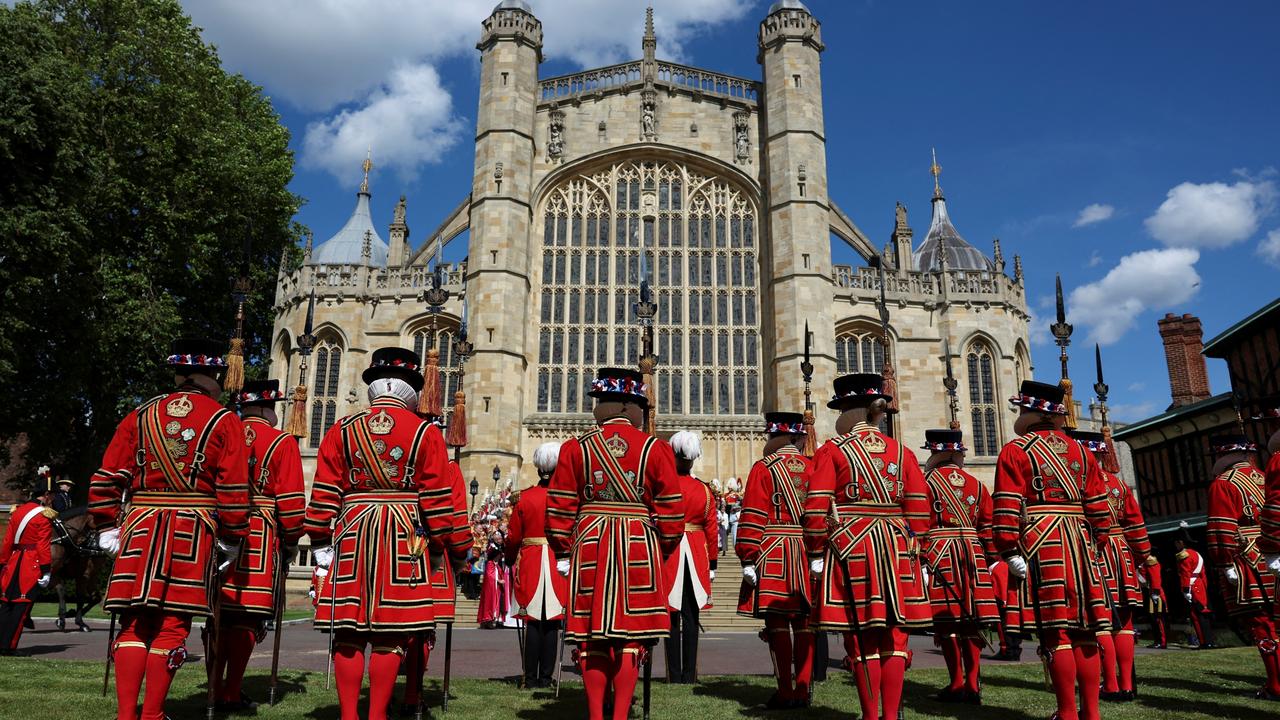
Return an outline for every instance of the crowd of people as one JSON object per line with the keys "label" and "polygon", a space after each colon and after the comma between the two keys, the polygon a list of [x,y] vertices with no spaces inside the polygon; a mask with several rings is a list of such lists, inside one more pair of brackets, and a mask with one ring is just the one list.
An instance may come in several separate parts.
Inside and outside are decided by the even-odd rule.
{"label": "crowd of people", "polygon": [[[980,630],[1000,625],[1007,638],[1035,637],[1061,720],[1097,719],[1100,702],[1134,699],[1134,618],[1139,608],[1160,605],[1159,571],[1135,497],[1107,467],[1111,449],[1102,434],[1068,430],[1062,387],[1025,380],[1011,401],[1017,435],[1000,452],[992,490],[964,469],[966,449],[960,429],[925,430],[922,465],[891,418],[882,377],[861,372],[836,378],[828,408],[836,412],[835,434],[811,456],[803,452],[812,427],[801,413],[773,412],[764,415],[761,456],[746,479],[717,488],[692,474],[702,451],[696,433],[678,432],[667,442],[645,431],[649,401],[643,378],[632,369],[604,368],[590,384],[595,428],[533,453],[539,483],[515,495],[506,487],[470,512],[460,469],[447,456],[439,418],[417,404],[425,381],[417,354],[400,348],[378,348],[364,374],[370,406],[329,427],[320,443],[310,498],[306,498],[295,436],[277,429],[278,381],[245,382],[225,407],[217,401],[228,366],[213,342],[178,342],[169,358],[176,388],[143,404],[121,422],[90,485],[89,508],[102,549],[116,556],[103,606],[120,622],[111,646],[119,720],[140,717],[162,720],[168,687],[184,660],[193,618],[206,617],[210,711],[239,712],[256,707],[239,685],[249,656],[283,603],[283,577],[303,534],[311,539],[316,630],[327,634],[342,719],[358,719],[362,684],[368,675],[368,719],[385,719],[399,673],[408,676],[401,712],[421,712],[423,679],[439,625],[455,623],[458,586],[480,598],[479,622],[487,628],[521,621],[525,687],[544,687],[558,677],[557,644],[572,644],[591,720],[625,720],[655,643],[664,640],[671,682],[697,682],[698,614],[709,605],[720,554],[731,548],[742,563],[737,613],[761,620],[778,687],[763,709],[802,709],[812,703],[817,633],[840,635],[865,718],[896,718],[902,707],[911,632],[931,630],[951,672],[938,700],[981,704]],[[1215,478],[1209,488],[1207,560],[1184,546],[1178,557],[1186,598],[1206,622],[1205,577],[1216,573],[1230,615],[1260,650],[1266,680],[1257,698],[1280,701],[1280,658],[1273,615],[1280,573],[1280,435],[1276,432],[1265,471],[1244,435],[1214,438]],[[7,633],[47,575],[51,487],[47,480],[31,502],[18,508],[0,553],[1,624]],[[1195,625],[1203,645],[1212,645],[1206,623]],[[1258,421],[1280,420],[1278,401]]]}

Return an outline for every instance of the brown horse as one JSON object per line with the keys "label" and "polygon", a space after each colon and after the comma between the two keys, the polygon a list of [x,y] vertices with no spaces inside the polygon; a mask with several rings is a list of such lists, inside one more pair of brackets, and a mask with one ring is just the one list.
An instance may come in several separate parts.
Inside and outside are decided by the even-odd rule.
{"label": "brown horse", "polygon": [[55,522],[55,537],[51,547],[52,567],[52,584],[57,590],[59,602],[58,618],[56,624],[59,630],[67,631],[65,620],[67,613],[66,585],[74,582],[75,592],[74,622],[81,632],[88,632],[92,629],[84,622],[83,615],[102,599],[98,596],[98,579],[103,571],[110,568],[113,558],[97,547],[97,535],[89,526],[89,518],[84,505],[65,510]]}

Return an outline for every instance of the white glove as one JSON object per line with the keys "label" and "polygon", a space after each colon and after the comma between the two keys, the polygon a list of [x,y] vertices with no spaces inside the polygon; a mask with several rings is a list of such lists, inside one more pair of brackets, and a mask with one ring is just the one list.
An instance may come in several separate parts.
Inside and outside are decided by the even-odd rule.
{"label": "white glove", "polygon": [[312,554],[313,564],[318,568],[325,569],[329,568],[334,558],[334,551],[332,546],[323,546],[313,549]]}
{"label": "white glove", "polygon": [[1140,586],[1145,586],[1149,583],[1144,573],[1138,571],[1137,576],[1137,580]]}
{"label": "white glove", "polygon": [[758,577],[756,569],[754,565],[745,565],[742,569],[743,578],[748,585],[755,587],[758,583]]}
{"label": "white glove", "polygon": [[569,575],[571,567],[571,563],[569,559],[559,559],[556,564],[557,572],[563,576],[567,577]]}
{"label": "white glove", "polygon": [[1192,603],[1193,601],[1193,594],[1189,591],[1184,593],[1185,598],[1188,603]]}
{"label": "white glove", "polygon": [[716,576],[716,572],[715,570],[711,570],[710,572],[709,570],[709,580],[714,581]]}
{"label": "white glove", "polygon": [[927,565],[921,564],[921,572],[923,583],[924,588],[930,588],[930,573]]}
{"label": "white glove", "polygon": [[224,572],[235,563],[241,551],[241,543],[229,543],[219,539],[216,543],[217,550],[221,558],[218,567],[218,572]]}
{"label": "white glove", "polygon": [[1270,554],[1263,557],[1264,563],[1268,570],[1275,575],[1280,576],[1280,554]]}
{"label": "white glove", "polygon": [[38,586],[42,588],[47,588],[51,581],[51,576],[48,572],[39,578],[37,582]]}
{"label": "white glove", "polygon": [[1230,567],[1226,569],[1225,574],[1227,581],[1234,586],[1239,584],[1240,579],[1238,573],[1234,567]]}
{"label": "white glove", "polygon": [[98,547],[113,557],[119,554],[120,548],[120,528],[116,527],[100,532],[97,539]]}
{"label": "white glove", "polygon": [[820,558],[811,561],[810,566],[811,575],[820,575],[824,572],[825,566],[825,560]]}
{"label": "white glove", "polygon": [[1006,561],[1009,567],[1009,573],[1019,579],[1025,579],[1027,575],[1027,564],[1025,560],[1022,556],[1015,555],[1009,557]]}

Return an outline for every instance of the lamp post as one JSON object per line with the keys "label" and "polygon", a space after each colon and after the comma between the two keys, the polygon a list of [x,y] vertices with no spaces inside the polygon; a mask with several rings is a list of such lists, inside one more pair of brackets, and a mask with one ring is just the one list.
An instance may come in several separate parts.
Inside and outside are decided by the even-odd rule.
{"label": "lamp post", "polygon": [[471,497],[471,510],[474,514],[474,506],[476,497],[479,491],[479,483],[474,477],[474,475],[469,484],[469,490]]}
{"label": "lamp post", "polygon": [[495,465],[492,471],[492,477],[494,485],[496,491],[499,482],[501,478],[501,470],[499,466]]}

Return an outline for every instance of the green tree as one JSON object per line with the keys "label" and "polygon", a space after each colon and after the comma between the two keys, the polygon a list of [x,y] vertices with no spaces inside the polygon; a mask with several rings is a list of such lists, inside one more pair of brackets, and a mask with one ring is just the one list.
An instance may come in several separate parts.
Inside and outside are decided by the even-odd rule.
{"label": "green tree", "polygon": [[22,460],[25,467],[51,460],[82,480],[94,467],[117,422],[138,402],[164,389],[169,381],[161,361],[172,338],[190,333],[229,339],[235,324],[230,281],[245,273],[252,281],[246,320],[247,359],[261,365],[269,346],[275,278],[281,263],[295,262],[300,229],[292,220],[302,200],[287,190],[294,169],[288,133],[259,87],[223,69],[214,48],[205,43],[176,0],[38,0],[0,8],[0,396],[0,441],[26,433],[31,443]]}

